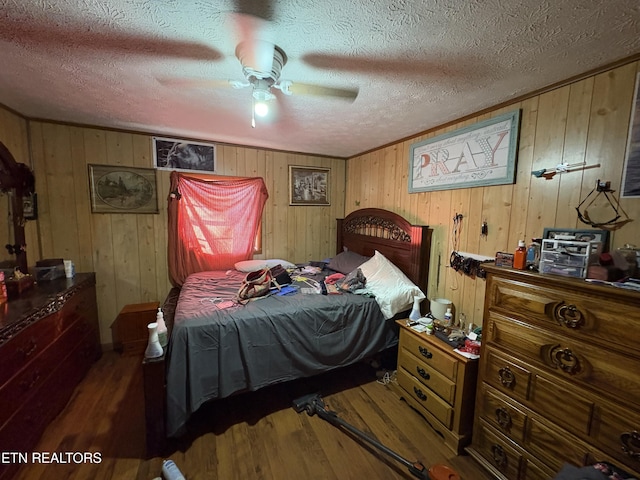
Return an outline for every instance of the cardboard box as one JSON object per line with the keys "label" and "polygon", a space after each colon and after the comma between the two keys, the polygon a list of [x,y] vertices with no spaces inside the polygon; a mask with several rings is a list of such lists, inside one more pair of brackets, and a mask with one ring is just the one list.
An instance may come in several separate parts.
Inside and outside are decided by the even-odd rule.
{"label": "cardboard box", "polygon": [[118,316],[111,326],[114,349],[121,351],[123,355],[139,355],[144,354],[148,340],[148,330],[147,325],[156,321],[156,316],[159,306],[159,302],[151,302],[147,303],[126,305],[120,312]]}

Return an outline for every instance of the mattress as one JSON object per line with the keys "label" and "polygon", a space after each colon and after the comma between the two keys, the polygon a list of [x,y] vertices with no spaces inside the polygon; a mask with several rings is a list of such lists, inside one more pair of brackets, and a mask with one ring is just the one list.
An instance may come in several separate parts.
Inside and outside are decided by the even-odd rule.
{"label": "mattress", "polygon": [[[246,274],[234,270],[226,272],[203,272],[190,275],[182,287],[176,309],[167,363],[167,436],[178,436],[184,433],[187,420],[202,404],[210,400],[227,397],[241,391],[253,391],[272,384],[314,375],[362,360],[397,344],[398,334],[394,321],[385,319],[374,298],[345,292],[339,295],[304,294],[300,291],[287,295],[274,294],[242,305],[229,306]],[[321,280],[323,276],[304,275],[311,280]],[[296,287],[309,288],[308,284],[296,282]]]}

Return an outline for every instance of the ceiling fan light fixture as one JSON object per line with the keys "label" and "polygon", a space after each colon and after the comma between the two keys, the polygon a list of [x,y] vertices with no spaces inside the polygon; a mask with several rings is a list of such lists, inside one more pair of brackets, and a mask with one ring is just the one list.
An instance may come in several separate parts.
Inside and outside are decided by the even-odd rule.
{"label": "ceiling fan light fixture", "polygon": [[259,116],[260,117],[264,117],[268,115],[269,111],[269,106],[267,102],[263,101],[256,101],[254,105],[254,109],[255,115]]}
{"label": "ceiling fan light fixture", "polygon": [[255,86],[252,94],[254,99],[258,102],[267,102],[275,98],[275,95],[271,92],[269,87]]}

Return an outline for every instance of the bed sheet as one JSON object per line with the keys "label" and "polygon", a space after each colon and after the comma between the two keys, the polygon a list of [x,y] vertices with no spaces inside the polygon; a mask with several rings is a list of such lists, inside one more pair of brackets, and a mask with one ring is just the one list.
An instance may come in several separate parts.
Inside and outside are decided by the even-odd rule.
{"label": "bed sheet", "polygon": [[274,295],[245,304],[219,310],[220,303],[233,298],[246,274],[235,271],[224,272],[203,272],[189,276],[183,285],[177,305],[168,356],[167,377],[167,436],[179,436],[184,432],[187,419],[206,401],[229,396],[239,391],[256,390],[271,384],[313,375],[362,360],[397,344],[398,332],[393,321],[385,319],[375,299],[366,296],[347,293],[339,295],[319,295],[298,293],[284,296]]}

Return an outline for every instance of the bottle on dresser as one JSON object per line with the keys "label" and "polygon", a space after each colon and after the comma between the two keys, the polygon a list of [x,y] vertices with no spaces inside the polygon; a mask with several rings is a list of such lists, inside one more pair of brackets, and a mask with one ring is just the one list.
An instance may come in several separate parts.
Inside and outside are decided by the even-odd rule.
{"label": "bottle on dresser", "polygon": [[513,269],[524,270],[526,267],[526,255],[527,257],[526,246],[524,240],[519,240],[518,244],[518,248],[516,250],[514,254],[513,263]]}

